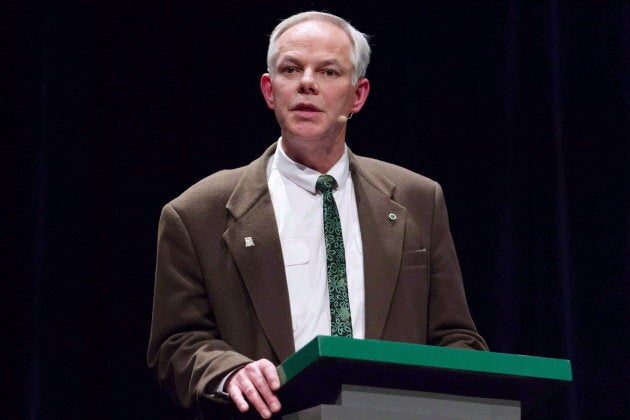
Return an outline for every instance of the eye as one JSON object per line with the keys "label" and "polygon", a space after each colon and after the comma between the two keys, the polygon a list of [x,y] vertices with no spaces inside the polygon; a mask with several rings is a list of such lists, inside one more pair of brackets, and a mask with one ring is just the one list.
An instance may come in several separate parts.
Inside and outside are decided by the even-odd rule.
{"label": "eye", "polygon": [[333,69],[326,69],[322,72],[327,76],[329,76],[331,77],[339,75],[339,72]]}
{"label": "eye", "polygon": [[296,72],[297,71],[296,67],[292,66],[286,66],[281,69],[281,71],[282,73],[291,74]]}

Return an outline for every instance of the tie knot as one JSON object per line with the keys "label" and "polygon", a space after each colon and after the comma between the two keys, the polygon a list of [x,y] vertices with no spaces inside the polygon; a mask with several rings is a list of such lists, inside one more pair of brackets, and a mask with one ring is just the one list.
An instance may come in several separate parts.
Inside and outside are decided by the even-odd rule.
{"label": "tie knot", "polygon": [[317,190],[323,193],[327,193],[332,191],[337,184],[335,178],[329,175],[322,175],[317,179],[316,186]]}

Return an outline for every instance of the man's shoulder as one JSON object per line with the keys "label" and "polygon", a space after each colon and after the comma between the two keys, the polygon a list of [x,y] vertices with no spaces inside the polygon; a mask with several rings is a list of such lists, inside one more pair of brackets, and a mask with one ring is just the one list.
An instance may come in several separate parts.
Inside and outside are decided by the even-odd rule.
{"label": "man's shoulder", "polygon": [[362,156],[354,156],[357,169],[361,172],[377,177],[386,179],[398,187],[407,187],[433,190],[438,186],[437,182],[427,177],[402,166],[376,159]]}
{"label": "man's shoulder", "polygon": [[237,168],[220,170],[200,180],[189,187],[178,196],[169,202],[168,204],[179,210],[186,210],[198,208],[203,209],[209,209],[215,206],[224,207],[241,178],[247,167],[247,166]]}
{"label": "man's shoulder", "polygon": [[237,168],[220,170],[202,179],[191,186],[168,204],[181,209],[198,208],[208,209],[217,206],[223,208],[239,185],[241,183],[246,186],[243,192],[246,194],[253,192],[257,194],[266,183],[265,177],[267,160],[271,154],[275,151],[275,143],[266,149],[264,154],[246,165]]}

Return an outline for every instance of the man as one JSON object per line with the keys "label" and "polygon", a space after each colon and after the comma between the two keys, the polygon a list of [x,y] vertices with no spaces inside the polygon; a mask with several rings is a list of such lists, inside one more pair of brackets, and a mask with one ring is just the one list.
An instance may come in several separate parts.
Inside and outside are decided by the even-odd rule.
{"label": "man", "polygon": [[[324,13],[310,12],[295,15],[280,23],[271,35],[268,56],[268,72],[261,77],[260,86],[268,107],[274,111],[282,133],[279,142],[246,167],[216,173],[194,185],[164,208],[160,219],[154,309],[148,361],[162,387],[183,407],[213,409],[210,403],[230,400],[242,413],[253,408],[265,419],[282,408],[275,392],[280,385],[275,366],[318,334],[335,334],[366,338],[487,350],[485,342],[477,333],[468,311],[440,185],[401,167],[353,155],[344,143],[348,118],[362,109],[371,88],[365,76],[370,52],[366,37],[341,18]],[[332,264],[332,245],[341,247]]]}

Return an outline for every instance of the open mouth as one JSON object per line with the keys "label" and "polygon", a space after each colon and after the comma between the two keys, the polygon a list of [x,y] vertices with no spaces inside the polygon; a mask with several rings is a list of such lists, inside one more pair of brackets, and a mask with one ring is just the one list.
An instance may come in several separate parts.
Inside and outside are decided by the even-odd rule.
{"label": "open mouth", "polygon": [[321,110],[315,106],[310,104],[297,104],[293,109],[293,111],[297,111],[302,113],[306,113],[321,112]]}

